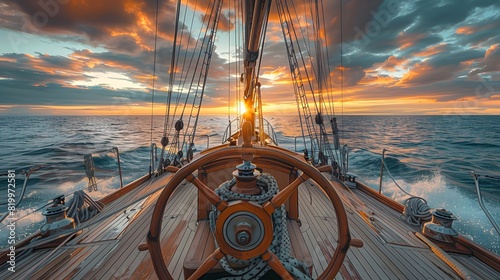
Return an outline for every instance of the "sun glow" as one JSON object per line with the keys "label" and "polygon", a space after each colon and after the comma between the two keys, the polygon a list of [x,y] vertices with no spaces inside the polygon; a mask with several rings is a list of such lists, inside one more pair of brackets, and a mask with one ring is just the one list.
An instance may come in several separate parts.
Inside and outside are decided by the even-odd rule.
{"label": "sun glow", "polygon": [[245,105],[244,101],[240,101],[239,104],[239,114],[243,115],[247,111]]}

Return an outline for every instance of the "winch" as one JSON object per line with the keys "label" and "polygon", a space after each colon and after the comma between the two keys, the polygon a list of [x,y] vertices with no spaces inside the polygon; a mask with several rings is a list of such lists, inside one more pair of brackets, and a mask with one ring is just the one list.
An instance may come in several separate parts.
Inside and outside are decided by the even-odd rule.
{"label": "winch", "polygon": [[438,241],[452,244],[456,242],[458,235],[458,233],[452,226],[453,221],[457,219],[451,212],[442,208],[431,210],[432,220],[424,224],[422,231],[424,235]]}
{"label": "winch", "polygon": [[46,224],[43,225],[40,230],[43,237],[46,237],[64,230],[69,229],[75,229],[75,224],[74,219],[67,217],[66,211],[69,207],[64,206],[65,202],[64,196],[61,196],[53,199],[53,204],[46,209],[42,214],[46,217]]}

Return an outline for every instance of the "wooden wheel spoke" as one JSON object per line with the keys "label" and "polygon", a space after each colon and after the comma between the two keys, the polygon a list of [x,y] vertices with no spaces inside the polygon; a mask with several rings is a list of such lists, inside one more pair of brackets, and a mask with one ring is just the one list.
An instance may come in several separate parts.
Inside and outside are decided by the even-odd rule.
{"label": "wooden wheel spoke", "polygon": [[197,178],[191,174],[187,179],[189,181],[198,188],[198,189],[210,202],[212,204],[220,211],[222,211],[226,208],[227,208],[228,204],[227,202],[222,200],[216,193]]}
{"label": "wooden wheel spoke", "polygon": [[269,250],[267,252],[262,255],[262,257],[275,272],[283,279],[288,280],[292,280],[294,279],[282,264],[278,257]]}
{"label": "wooden wheel spoke", "polygon": [[296,179],[290,184],[273,197],[271,201],[265,205],[264,204],[264,209],[270,214],[268,208],[270,208],[269,204],[270,205],[274,208],[273,211],[278,208],[285,203],[285,202],[297,189],[300,185],[301,184],[306,181],[309,177],[303,173]]}
{"label": "wooden wheel spoke", "polygon": [[202,264],[188,279],[188,280],[192,280],[199,279],[213,267],[217,264],[222,257],[224,257],[224,253],[221,252],[220,248],[217,248]]}

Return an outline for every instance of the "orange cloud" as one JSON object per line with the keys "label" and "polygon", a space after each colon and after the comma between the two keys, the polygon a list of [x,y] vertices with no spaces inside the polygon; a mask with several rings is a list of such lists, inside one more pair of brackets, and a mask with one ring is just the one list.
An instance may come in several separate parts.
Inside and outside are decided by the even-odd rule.
{"label": "orange cloud", "polygon": [[496,30],[500,26],[500,22],[499,24],[498,21],[494,21],[494,22],[486,24],[480,25],[482,24],[475,25],[471,25],[458,27],[455,31],[456,34],[465,35],[470,35],[479,32],[487,30]]}
{"label": "orange cloud", "polygon": [[379,64],[373,65],[378,69],[388,71],[394,71],[398,69],[396,68],[401,68],[407,61],[407,59],[394,56],[389,56],[385,62]]}
{"label": "orange cloud", "polygon": [[401,50],[408,48],[412,46],[417,42],[423,39],[428,35],[423,33],[413,34],[409,34],[405,32],[401,32],[403,33],[400,33],[397,39],[397,43],[399,44]]}
{"label": "orange cloud", "polygon": [[455,31],[456,34],[460,34],[467,35],[473,34],[475,32],[475,28],[472,26],[461,26],[463,27],[458,27]]}
{"label": "orange cloud", "polygon": [[392,85],[398,82],[398,79],[394,77],[385,75],[385,76],[378,75],[374,76],[370,75],[371,76],[366,76],[358,83],[361,85],[384,85],[389,86],[387,85]]}
{"label": "orange cloud", "polygon": [[443,43],[439,44],[430,46],[425,49],[425,50],[415,53],[415,56],[428,57],[441,53],[447,50],[448,45]]}
{"label": "orange cloud", "polygon": [[16,61],[16,59],[7,57],[4,57],[0,56],[0,62],[2,62],[15,63]]}
{"label": "orange cloud", "polygon": [[432,66],[426,61],[415,65],[415,67],[408,71],[401,79],[396,85],[404,86],[409,85],[422,85],[431,84],[437,82],[444,81],[448,80],[452,78],[459,65],[447,65],[435,67]]}

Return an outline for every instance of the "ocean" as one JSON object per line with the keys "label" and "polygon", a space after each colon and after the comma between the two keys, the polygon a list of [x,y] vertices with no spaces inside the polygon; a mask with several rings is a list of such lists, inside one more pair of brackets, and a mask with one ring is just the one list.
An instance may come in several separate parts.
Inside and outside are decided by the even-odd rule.
{"label": "ocean", "polygon": [[[382,190],[384,194],[401,202],[407,197],[398,188],[396,183],[410,193],[425,198],[431,208],[446,208],[457,216],[454,226],[460,233],[496,253],[500,253],[500,237],[480,208],[471,171],[492,177],[480,176],[480,183],[485,204],[493,217],[500,224],[500,116],[348,116],[338,117],[341,143],[349,146],[349,171],[358,174],[358,180],[364,182],[378,190],[382,148],[386,149],[385,160],[393,179],[385,171]],[[8,199],[8,171],[13,170],[16,177],[16,199],[19,199],[25,176],[23,172],[35,168],[28,181],[24,198],[16,209],[17,225],[17,238],[23,238],[40,227],[45,221],[39,210],[56,196],[70,194],[77,190],[86,189],[88,180],[84,172],[83,155],[92,154],[95,163],[98,190],[90,193],[96,200],[120,187],[117,169],[117,158],[111,147],[119,148],[124,185],[149,172],[151,142],[160,145],[164,117],[155,116],[151,125],[152,117],[145,116],[0,116],[0,213],[6,212]],[[271,116],[266,118],[274,127],[281,147],[303,151],[300,127],[296,116]],[[195,139],[196,151],[222,143],[224,129],[229,123],[228,116],[202,116],[197,132],[200,137]],[[6,240],[8,231],[5,220],[0,227],[0,240]],[[8,243],[1,241],[1,247]]]}

